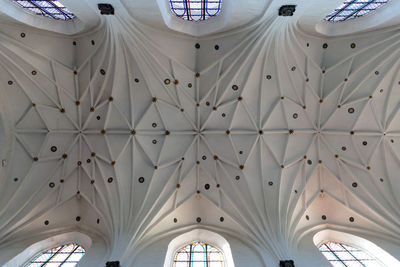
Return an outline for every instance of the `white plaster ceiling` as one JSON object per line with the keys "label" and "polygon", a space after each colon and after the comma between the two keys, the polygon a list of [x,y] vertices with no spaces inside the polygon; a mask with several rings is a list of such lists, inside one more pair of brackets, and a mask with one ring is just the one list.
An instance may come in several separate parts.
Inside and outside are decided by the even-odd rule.
{"label": "white plaster ceiling", "polygon": [[[109,245],[109,253],[104,257],[131,263],[139,248],[157,241],[164,234],[197,227],[213,229],[236,236],[258,250],[265,264],[276,264],[277,260],[293,257],[291,250],[304,235],[327,226],[374,234],[397,244],[400,237],[400,184],[398,180],[400,133],[399,101],[400,97],[399,51],[400,33],[395,27],[372,33],[329,39],[308,35],[299,29],[296,17],[277,17],[274,11],[254,27],[245,27],[204,38],[194,38],[137,24],[128,12],[105,17],[95,31],[73,38],[17,27],[1,28],[0,50],[1,116],[5,126],[3,157],[6,163],[0,171],[0,247],[35,235],[79,227],[83,232],[100,234]],[[161,22],[151,17],[156,12],[143,10],[140,19]],[[134,10],[136,2],[127,5]]]}

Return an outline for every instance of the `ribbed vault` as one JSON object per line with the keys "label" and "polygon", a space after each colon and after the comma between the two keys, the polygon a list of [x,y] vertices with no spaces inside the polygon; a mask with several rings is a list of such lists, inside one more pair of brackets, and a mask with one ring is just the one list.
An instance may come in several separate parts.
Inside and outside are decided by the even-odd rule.
{"label": "ribbed vault", "polygon": [[22,239],[28,231],[62,230],[72,226],[102,235],[110,244],[107,258],[132,263],[140,248],[156,241],[165,232],[198,226],[223,231],[244,240],[257,250],[265,264],[276,264],[277,260],[295,257],[294,248],[304,235],[326,225],[365,232],[384,238],[399,245],[400,235],[400,185],[396,176],[400,161],[400,119],[399,30],[393,30],[338,39],[326,40],[306,35],[292,22],[283,18],[268,18],[257,25],[235,33],[194,39],[147,31],[128,16],[107,17],[94,33],[71,40],[54,36],[53,44],[67,43],[65,60],[34,47],[39,35],[20,38],[18,31],[0,32],[0,74],[3,117],[13,126],[7,170],[0,180],[0,247]]}

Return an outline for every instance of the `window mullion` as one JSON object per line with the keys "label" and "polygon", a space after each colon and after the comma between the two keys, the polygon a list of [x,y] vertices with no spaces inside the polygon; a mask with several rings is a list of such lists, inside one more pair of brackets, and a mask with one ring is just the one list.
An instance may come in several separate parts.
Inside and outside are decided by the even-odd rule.
{"label": "window mullion", "polygon": [[70,252],[70,253],[65,259],[59,266],[60,267],[71,257],[71,255],[75,253],[75,252],[79,247],[80,246],[76,246],[72,252]]}
{"label": "window mullion", "polygon": [[[174,259],[174,267],[177,263],[184,264],[188,267],[198,266],[196,264],[205,264],[201,266],[208,267],[213,266],[212,262],[213,263],[219,263],[223,266],[225,266],[223,254],[220,250],[203,242],[195,242],[186,245],[176,252]],[[185,258],[180,257],[179,255],[185,253]],[[215,255],[214,259],[209,255]],[[218,259],[217,254],[219,257]]]}
{"label": "window mullion", "polygon": [[55,19],[57,18],[52,15],[54,14],[52,14],[43,7],[40,6],[36,4],[37,3],[31,0],[26,0],[30,3],[35,6],[43,12],[45,13],[54,19]]}
{"label": "window mullion", "polygon": [[336,251],[334,251],[329,247],[331,246],[325,245],[330,251],[343,265],[347,267],[348,265],[344,263],[340,257],[334,252]]}
{"label": "window mullion", "polygon": [[189,259],[190,267],[194,266],[193,265],[192,250],[192,246],[193,246],[191,243],[190,248],[190,255]]}
{"label": "window mullion", "polygon": [[186,9],[186,15],[188,20],[190,20],[189,15],[189,9],[188,0],[184,0]]}
{"label": "window mullion", "polygon": [[347,16],[346,16],[344,20],[346,20],[359,12],[367,6],[374,2],[374,0],[370,0],[370,1],[361,6],[360,8],[354,11]]}
{"label": "window mullion", "polygon": [[211,266],[210,265],[209,259],[208,256],[208,251],[207,250],[208,246],[209,245],[205,244],[205,253],[206,263],[207,267]]}
{"label": "window mullion", "polygon": [[339,245],[344,249],[346,249],[344,250],[348,253],[357,261],[363,266],[366,267],[365,264],[364,264],[356,257],[348,250],[341,244]]}
{"label": "window mullion", "polygon": [[201,1],[202,7],[202,14],[203,20],[207,19],[205,18],[206,14],[206,1],[204,0]]}
{"label": "window mullion", "polygon": [[56,253],[51,256],[48,260],[41,265],[41,267],[45,266],[49,261],[50,263],[50,259],[51,260],[65,247],[63,246],[61,246],[57,251]]}
{"label": "window mullion", "polygon": [[49,1],[50,4],[63,15],[68,18],[71,19],[71,17],[60,8],[56,5],[53,3],[55,2]]}
{"label": "window mullion", "polygon": [[335,15],[334,15],[328,20],[331,20],[335,18],[344,11],[350,6],[358,0],[352,0],[352,1],[347,3],[347,5],[346,5],[341,9],[337,11]]}

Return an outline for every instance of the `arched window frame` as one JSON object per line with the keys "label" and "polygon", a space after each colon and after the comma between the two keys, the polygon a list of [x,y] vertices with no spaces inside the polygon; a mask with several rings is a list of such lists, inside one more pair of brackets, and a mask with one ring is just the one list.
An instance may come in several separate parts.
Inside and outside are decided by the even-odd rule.
{"label": "arched window frame", "polygon": [[87,31],[94,27],[100,23],[100,19],[96,11],[90,8],[89,4],[81,0],[59,0],[62,4],[68,3],[68,8],[76,15],[75,19],[66,21],[62,20],[56,20],[43,16],[39,16],[33,13],[24,11],[21,7],[9,0],[0,0],[0,14],[11,18],[35,28],[67,35],[73,35]]}
{"label": "arched window frame", "polygon": [[[374,256],[360,248],[350,245],[346,243],[340,243],[329,241],[320,245],[319,249],[322,254],[326,257],[328,261],[332,263],[335,262],[345,264],[349,262],[358,263],[363,264],[368,262],[373,261],[375,266],[377,264],[384,267],[383,263],[378,259],[377,260]],[[330,256],[335,256],[336,259],[332,260],[327,257],[327,256],[323,254],[327,252]],[[366,256],[359,256],[360,252]],[[336,246],[339,249],[335,249]]]}
{"label": "arched window frame", "polygon": [[[69,264],[74,263],[78,264],[85,255],[86,251],[82,246],[74,242],[73,243],[63,244],[63,245],[51,248],[48,248],[34,256],[33,258],[26,262],[24,266],[28,267],[32,266],[36,266],[36,264],[41,263],[45,266],[48,264],[52,264],[57,263],[62,264],[59,266],[64,266],[64,264]],[[60,255],[64,255],[64,259],[57,259]],[[81,256],[79,259],[75,259],[77,255]],[[70,248],[71,251],[66,251],[64,250]],[[46,256],[46,259],[41,257]]]}
{"label": "arched window frame", "polygon": [[[392,10],[399,10],[400,6],[400,1],[389,1],[384,5],[377,9],[371,14],[359,17],[356,19],[351,19],[335,23],[330,22],[323,19],[325,17],[304,17],[304,20],[299,21],[299,25],[307,32],[311,34],[321,34],[329,37],[333,37],[345,35],[349,35],[374,29],[391,27],[400,23],[400,19],[397,13]],[[332,10],[338,6],[330,4]]]}
{"label": "arched window frame", "polygon": [[[195,22],[200,21],[204,21],[212,18],[218,16],[221,10],[222,0],[169,0],[171,10],[176,16],[185,20]],[[191,5],[200,5],[201,9],[200,10],[200,14],[194,14],[193,12],[199,9],[196,7],[191,7]]]}
{"label": "arched window frame", "polygon": [[27,11],[37,15],[41,15],[47,17],[52,18],[56,20],[67,21],[74,19],[76,16],[65,6],[57,0],[42,0],[38,1],[26,0],[10,0],[20,7]]}
{"label": "arched window frame", "polygon": [[227,240],[223,237],[217,233],[202,229],[196,229],[189,232],[180,235],[176,237],[169,243],[163,267],[174,267],[174,258],[177,252],[181,249],[186,245],[191,243],[200,241],[210,245],[216,248],[221,251],[224,258],[224,267],[235,267],[230,246]]}
{"label": "arched window frame", "polygon": [[165,25],[172,30],[188,34],[194,36],[201,36],[216,32],[224,28],[227,24],[231,14],[234,5],[233,1],[226,0],[222,3],[220,12],[215,16],[211,19],[204,20],[200,23],[190,23],[190,21],[184,20],[175,15],[175,14],[171,9],[170,0],[156,0]]}
{"label": "arched window frame", "polygon": [[[367,15],[374,12],[381,7],[387,4],[391,0],[371,0],[367,1],[363,0],[345,0],[343,3],[324,18],[326,21],[333,22],[341,22],[349,20],[354,19]],[[342,13],[347,13],[344,17]],[[357,7],[357,9],[353,8]]]}
{"label": "arched window frame", "polygon": [[313,236],[313,240],[316,247],[318,248],[322,245],[327,242],[334,242],[343,244],[362,250],[376,259],[380,263],[384,266],[400,266],[400,261],[399,261],[387,252],[375,244],[368,240],[348,233],[328,229],[319,232]]}
{"label": "arched window frame", "polygon": [[7,267],[24,266],[41,253],[47,250],[67,244],[76,243],[83,247],[87,252],[92,245],[92,239],[88,236],[82,233],[76,232],[70,232],[48,238],[35,243],[31,245],[5,264],[3,267]]}
{"label": "arched window frame", "polygon": [[[176,259],[177,255],[183,251],[187,246],[190,246],[190,250],[192,250],[192,245],[203,244],[206,246],[206,249],[209,247],[218,251],[218,252],[222,257],[223,266],[225,266],[226,259],[225,258],[223,251],[219,248],[213,245],[202,241],[199,240],[188,243],[176,251],[173,258],[173,263],[175,267]],[[192,260],[192,251],[190,251],[189,262],[193,261]],[[207,256],[207,250],[205,252],[206,258]],[[207,257],[206,262],[209,262],[209,260]]]}

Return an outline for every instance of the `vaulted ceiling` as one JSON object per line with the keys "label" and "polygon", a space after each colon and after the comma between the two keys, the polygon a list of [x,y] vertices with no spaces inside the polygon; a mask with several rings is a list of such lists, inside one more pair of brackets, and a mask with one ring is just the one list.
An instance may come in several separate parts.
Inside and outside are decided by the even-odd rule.
{"label": "vaulted ceiling", "polygon": [[123,2],[129,11],[103,18],[98,27],[87,34],[65,36],[20,26],[0,27],[0,80],[3,166],[0,179],[0,244],[5,245],[37,235],[76,228],[102,237],[109,246],[109,253],[106,257],[128,262],[138,248],[156,241],[166,233],[194,227],[204,227],[234,235],[258,249],[266,264],[292,257],[291,250],[307,234],[326,226],[379,236],[400,245],[400,185],[397,175],[400,165],[400,96],[399,51],[400,33],[397,27],[349,36],[330,38],[304,31],[298,18],[277,17],[273,3],[257,3],[266,14],[253,24],[228,25],[228,31],[197,38],[154,27],[145,21],[153,19],[143,13],[139,21],[129,14],[132,3]]}

